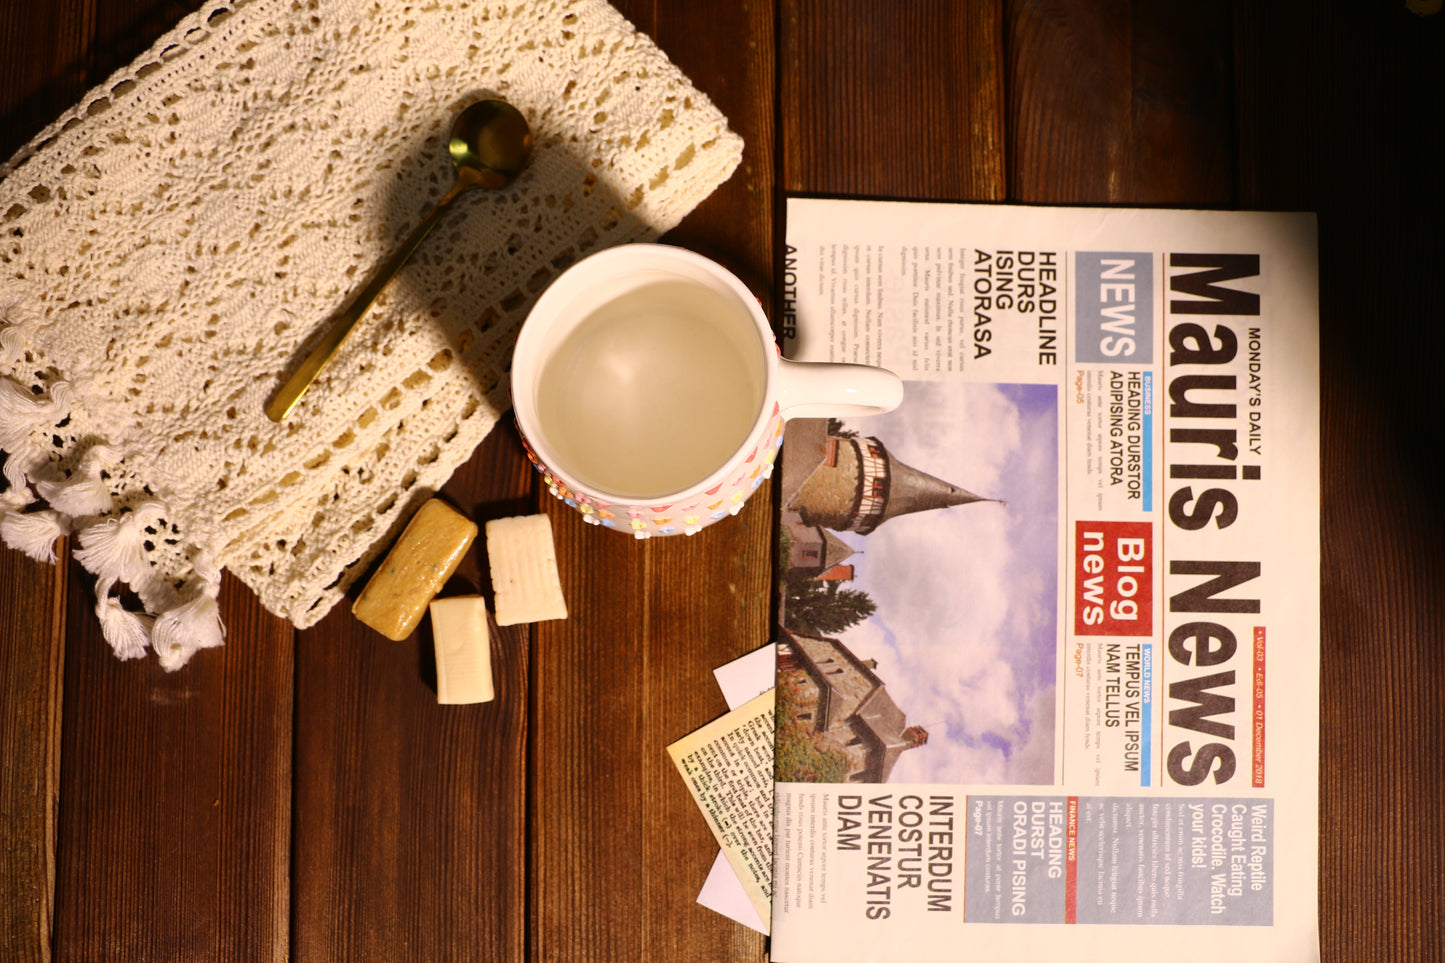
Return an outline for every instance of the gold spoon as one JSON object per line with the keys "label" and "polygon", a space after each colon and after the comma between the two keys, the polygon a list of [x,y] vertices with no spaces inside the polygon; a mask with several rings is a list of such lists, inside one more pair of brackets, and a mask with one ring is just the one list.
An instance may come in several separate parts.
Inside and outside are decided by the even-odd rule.
{"label": "gold spoon", "polygon": [[498,189],[508,186],[528,164],[533,140],[526,120],[516,108],[501,100],[484,100],[468,106],[456,117],[450,134],[449,151],[456,173],[454,185],[434,206],[353,302],[337,317],[325,335],[266,407],[266,415],[276,423],[286,418],[364,314],[437,223],[444,210],[465,191],[475,187]]}

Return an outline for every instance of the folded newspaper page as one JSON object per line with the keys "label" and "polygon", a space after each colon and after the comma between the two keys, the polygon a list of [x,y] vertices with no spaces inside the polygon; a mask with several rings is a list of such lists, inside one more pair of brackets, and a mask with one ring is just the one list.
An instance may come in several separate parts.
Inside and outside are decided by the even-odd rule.
{"label": "folded newspaper page", "polygon": [[790,423],[782,454],[772,951],[775,961],[1121,960],[1299,961],[1317,958],[1317,829],[1320,515],[1317,259],[1314,215],[790,199],[780,325],[788,357],[885,365],[906,380],[905,403],[889,415]]}

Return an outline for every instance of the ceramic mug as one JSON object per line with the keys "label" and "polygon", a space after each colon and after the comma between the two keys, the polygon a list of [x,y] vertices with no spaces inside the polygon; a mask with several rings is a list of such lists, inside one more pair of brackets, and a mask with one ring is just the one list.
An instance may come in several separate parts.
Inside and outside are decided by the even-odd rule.
{"label": "ceramic mug", "polygon": [[605,249],[568,267],[544,292],[525,320],[516,344],[511,375],[514,414],[532,462],[545,475],[550,491],[582,514],[588,523],[630,532],[638,538],[693,533],[740,510],[746,498],[770,476],[787,418],[882,413],[899,405],[903,385],[891,371],[862,365],[792,362],[781,357],[759,302],[733,273],[699,254],[671,245],[637,243]]}

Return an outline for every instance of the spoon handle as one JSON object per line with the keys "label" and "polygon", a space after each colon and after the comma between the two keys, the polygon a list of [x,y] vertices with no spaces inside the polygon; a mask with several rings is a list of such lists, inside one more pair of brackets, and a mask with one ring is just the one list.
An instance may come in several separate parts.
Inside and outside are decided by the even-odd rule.
{"label": "spoon handle", "polygon": [[324,335],[265,408],[266,415],[274,422],[281,422],[290,414],[321,371],[346,340],[358,322],[434,227],[447,207],[464,191],[479,184],[479,179],[465,168],[461,168],[452,187],[434,206],[400,246],[377,271],[372,279],[350,304],[338,315]]}

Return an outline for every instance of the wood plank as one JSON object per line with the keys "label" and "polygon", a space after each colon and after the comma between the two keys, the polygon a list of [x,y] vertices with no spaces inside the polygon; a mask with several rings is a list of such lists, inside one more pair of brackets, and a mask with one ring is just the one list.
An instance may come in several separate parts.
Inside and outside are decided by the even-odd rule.
{"label": "wood plank", "polygon": [[227,574],[219,601],[229,632],[227,645],[198,653],[182,671],[167,674],[153,658],[118,662],[100,635],[88,576],[72,563],[66,609],[65,722],[63,734],[54,953],[57,959],[152,959],[280,961],[286,959],[288,933],[293,632],[288,623],[264,612],[252,593]]}
{"label": "wood plank", "polygon": [[[89,84],[87,52],[94,32],[89,0],[59,0],[43,4],[9,3],[0,7],[0,64],[0,160],[8,158],[64,110],[72,106]],[[22,50],[24,55],[10,54]]]}
{"label": "wood plank", "polygon": [[[642,857],[644,872],[642,947],[648,956],[679,961],[765,960],[763,936],[695,903],[718,849],[714,840],[664,747],[727,711],[711,670],[771,641],[770,621],[773,569],[773,508],[770,485],[753,493],[740,515],[690,536],[650,541],[644,662],[638,677],[643,696],[641,789],[644,809]],[[775,75],[774,16],[770,4],[753,3],[730,9],[731,28],[720,37],[718,9],[701,4],[673,4],[658,19],[653,35],[686,74],[698,79],[745,141],[744,160],[738,171],[671,234],[668,240],[708,255],[736,272],[767,306],[777,293],[771,280],[778,256],[773,248],[776,147],[773,110]]]}
{"label": "wood plank", "polygon": [[1230,59],[1232,28],[1228,6],[1205,2],[1153,4],[1116,0],[1080,3],[1063,0],[1013,0],[1008,5],[1008,126],[1010,198],[1035,203],[1220,206],[1234,197]]}
{"label": "wood plank", "polygon": [[[771,505],[761,492],[741,514],[691,537],[639,541],[583,525],[579,516],[543,495],[556,529],[562,577],[572,615],[564,622],[539,624],[535,640],[532,823],[533,960],[632,961],[651,957],[679,961],[763,960],[762,937],[694,903],[717,847],[665,752],[666,745],[725,711],[710,669],[766,641],[771,559]],[[772,298],[773,13],[770,4],[742,3],[720,15],[717,9],[676,0],[665,3],[621,2],[616,6],[711,97],[746,141],[742,167],[666,239],[699,251],[733,269],[767,305]]]}
{"label": "wood plank", "polygon": [[[131,61],[187,14],[201,6],[204,0],[56,0],[44,3],[8,3],[0,6],[0,51],[8,52],[0,61],[0,157],[4,160],[79,99],[82,94]],[[25,51],[23,56],[8,55],[13,51]]]}
{"label": "wood plank", "polygon": [[[6,618],[0,622],[0,815],[0,944],[18,961],[49,961],[54,909],[56,810],[58,803],[64,638],[64,564],[45,566],[8,549],[0,548],[0,584],[3,588]],[[0,9],[0,51],[44,50],[44,56],[0,56],[0,158],[7,158],[73,100],[85,81],[83,69],[77,67],[89,33],[73,2],[42,5],[6,5]],[[66,543],[60,543],[61,559],[67,557]]]}
{"label": "wood plank", "polygon": [[0,622],[0,945],[6,948],[7,958],[16,961],[49,961],[54,905],[56,817],[59,781],[64,639],[63,581],[64,565],[40,564],[12,550],[0,548],[0,586],[5,586],[6,611]]}
{"label": "wood plank", "polygon": [[[26,772],[17,762],[17,785],[46,785],[46,836],[32,839],[31,870],[55,877],[54,945],[57,958],[117,955],[135,959],[176,954],[192,958],[276,958],[285,947],[289,798],[290,634],[229,583],[222,602],[234,639],[281,643],[252,667],[246,645],[202,656],[206,666],[168,677],[152,663],[117,664],[101,640],[83,588],[73,588],[49,624],[69,629],[66,688],[72,694],[62,739],[49,736],[59,698],[28,710],[38,744],[50,739],[64,746],[70,761],[59,771],[60,804],[56,800],[56,758]],[[128,60],[185,11],[143,0],[108,3],[99,15],[90,0],[59,0],[54,4],[8,5],[0,18],[0,48],[27,52],[0,62],[0,93],[5,121],[0,152],[7,156],[112,69]],[[43,655],[28,680],[33,695],[45,689],[44,674],[53,672],[58,695],[62,647]],[[64,564],[49,580],[55,599],[63,599],[65,582],[88,586],[89,578]],[[50,948],[50,919],[34,943],[7,943],[7,948],[45,959]],[[160,861],[187,851],[179,865]],[[253,686],[267,690],[266,698],[252,699]],[[26,677],[15,671],[9,680],[18,686]]]}
{"label": "wood plank", "polygon": [[577,514],[547,499],[545,509],[552,516],[562,583],[570,611],[567,621],[540,624],[534,633],[533,726],[530,753],[531,959],[551,961],[635,960],[641,947],[647,870],[643,858],[645,811],[642,802],[642,765],[647,752],[640,673],[646,656],[648,545],[615,533],[590,529]]}
{"label": "wood plank", "polygon": [[[302,961],[409,959],[523,959],[526,933],[526,744],[528,705],[528,633],[526,627],[492,628],[495,701],[477,705],[437,705],[433,645],[428,623],[407,642],[393,643],[354,620],[348,600],[297,642],[297,722],[296,733],[293,960]],[[532,471],[508,422],[501,424],[445,486],[443,497],[478,521],[532,511]],[[481,540],[442,594],[490,594]]]}
{"label": "wood plank", "polygon": [[[59,803],[65,615],[64,601],[69,542],[62,540],[58,546],[59,562],[52,567],[35,563],[8,549],[0,549],[0,584],[5,590],[5,619],[0,622],[0,813],[0,907],[0,943],[12,960],[50,960],[55,907],[57,815]],[[58,0],[44,4],[4,4],[0,13],[0,117],[0,159],[7,159],[90,87],[95,20],[91,0]]]}
{"label": "wood plank", "polygon": [[929,200],[1002,200],[1006,191],[1003,98],[1003,0],[962,3],[940,0],[902,4],[860,4],[837,0],[783,0],[780,5],[779,137],[782,157],[782,186],[786,191]]}
{"label": "wood plank", "polygon": [[1298,2],[1237,8],[1241,203],[1253,207],[1314,210],[1319,213],[1324,517],[1320,906],[1325,960],[1439,959],[1445,918],[1438,882],[1445,877],[1445,817],[1439,804],[1445,778],[1423,747],[1445,740],[1445,652],[1438,642],[1445,631],[1445,518],[1440,511],[1434,458],[1445,442],[1439,397],[1439,359],[1445,355],[1438,248],[1445,187],[1430,171],[1438,154],[1435,120],[1445,115],[1439,68],[1445,61],[1445,18],[1413,16],[1402,3],[1369,7]]}
{"label": "wood plank", "polygon": [[532,751],[533,959],[578,961],[625,961],[653,957],[682,961],[763,960],[763,937],[697,905],[694,901],[718,848],[664,748],[726,710],[710,670],[766,642],[771,573],[772,517],[770,492],[757,492],[741,514],[687,539],[636,540],[585,526],[577,515],[552,503],[545,508],[553,518],[571,615],[566,622],[538,624],[536,646],[536,719]]}
{"label": "wood plank", "polygon": [[671,538],[653,546],[651,564],[657,574],[651,581],[643,686],[646,697],[642,744],[642,790],[645,801],[643,865],[647,869],[644,938],[658,959],[716,961],[766,960],[761,935],[695,904],[696,896],[719,850],[669,756],[653,747],[663,747],[727,711],[711,669],[771,641],[770,611],[773,571],[773,507],[770,488],[758,490],[738,517],[704,530],[684,543]]}

